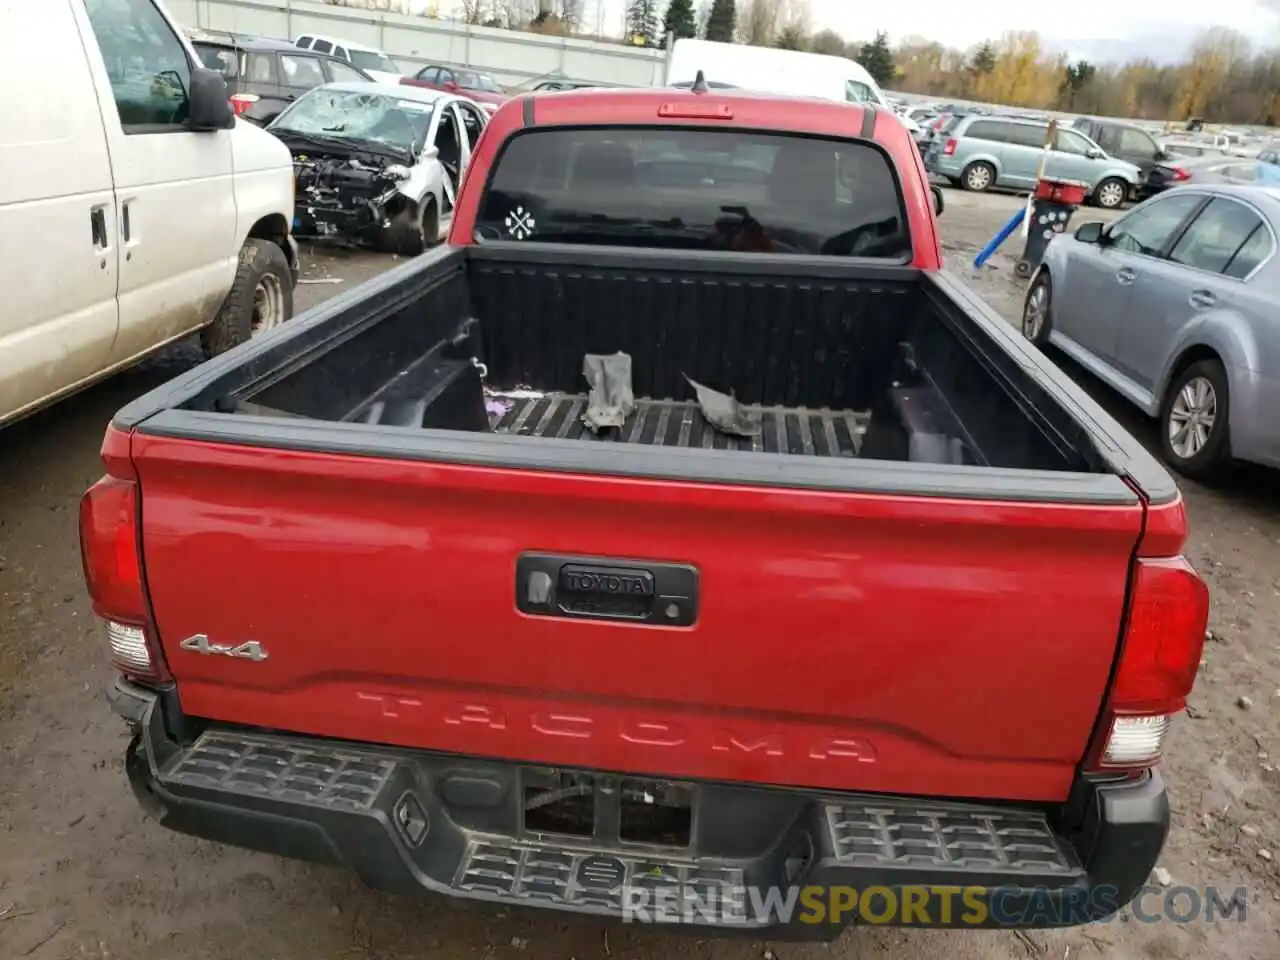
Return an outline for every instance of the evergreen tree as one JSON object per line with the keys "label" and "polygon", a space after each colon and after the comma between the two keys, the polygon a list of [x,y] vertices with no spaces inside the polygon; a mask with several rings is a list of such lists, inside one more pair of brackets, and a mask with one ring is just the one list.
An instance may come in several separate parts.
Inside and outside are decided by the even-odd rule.
{"label": "evergreen tree", "polygon": [[887,86],[895,77],[896,67],[893,54],[888,44],[887,34],[879,31],[872,42],[864,43],[856,59],[881,87]]}
{"label": "evergreen tree", "polygon": [[633,0],[627,10],[627,39],[636,45],[651,46],[659,45],[658,22],[656,7],[656,0]]}
{"label": "evergreen tree", "polygon": [[974,53],[969,66],[970,73],[975,77],[984,76],[993,72],[996,66],[997,56],[994,45],[989,41],[984,41]]}
{"label": "evergreen tree", "polygon": [[1076,98],[1084,88],[1095,77],[1097,70],[1095,66],[1086,60],[1082,60],[1074,64],[1065,67],[1061,93],[1066,96],[1068,109],[1074,108]]}
{"label": "evergreen tree", "polygon": [[696,34],[693,0],[670,0],[666,12],[663,23],[663,35],[674,33],[676,38],[693,38]]}
{"label": "evergreen tree", "polygon": [[736,23],[736,5],[735,0],[714,0],[708,20],[705,39],[720,42],[733,42]]}

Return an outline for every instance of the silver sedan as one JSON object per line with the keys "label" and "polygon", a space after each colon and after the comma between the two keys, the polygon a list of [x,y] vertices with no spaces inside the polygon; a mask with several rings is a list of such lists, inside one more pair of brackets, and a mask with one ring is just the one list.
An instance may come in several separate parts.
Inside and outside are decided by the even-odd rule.
{"label": "silver sedan", "polygon": [[1177,187],[1139,205],[1108,226],[1086,221],[1073,234],[1054,237],[1028,288],[1022,320],[1023,335],[1038,345],[1053,344],[1159,422],[1163,456],[1174,469],[1191,478],[1210,479],[1237,459],[1280,467],[1280,264],[1277,260],[1280,187],[1216,185]]}

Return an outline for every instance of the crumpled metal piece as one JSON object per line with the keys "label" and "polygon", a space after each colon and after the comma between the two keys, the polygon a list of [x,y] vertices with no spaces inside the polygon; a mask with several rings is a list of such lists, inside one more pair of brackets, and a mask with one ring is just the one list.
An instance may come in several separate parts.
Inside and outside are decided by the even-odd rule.
{"label": "crumpled metal piece", "polygon": [[750,438],[759,435],[762,429],[760,422],[745,410],[740,402],[731,395],[722,393],[697,382],[685,375],[686,381],[694,388],[701,413],[708,423],[717,430],[728,435]]}
{"label": "crumpled metal piece", "polygon": [[590,387],[587,408],[582,417],[583,423],[594,432],[604,429],[621,427],[636,407],[632,384],[632,359],[628,353],[620,352],[611,355],[585,354],[582,372]]}

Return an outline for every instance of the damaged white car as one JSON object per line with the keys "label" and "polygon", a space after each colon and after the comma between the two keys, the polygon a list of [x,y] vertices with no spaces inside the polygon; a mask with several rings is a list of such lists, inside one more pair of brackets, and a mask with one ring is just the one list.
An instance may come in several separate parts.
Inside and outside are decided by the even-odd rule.
{"label": "damaged white car", "polygon": [[402,85],[359,83],[334,83],[318,87],[299,98],[267,127],[288,146],[293,156],[295,176],[295,213],[293,233],[299,237],[335,237],[371,243],[382,251],[414,256],[443,239],[449,231],[459,182],[488,117],[473,102],[451,93]]}

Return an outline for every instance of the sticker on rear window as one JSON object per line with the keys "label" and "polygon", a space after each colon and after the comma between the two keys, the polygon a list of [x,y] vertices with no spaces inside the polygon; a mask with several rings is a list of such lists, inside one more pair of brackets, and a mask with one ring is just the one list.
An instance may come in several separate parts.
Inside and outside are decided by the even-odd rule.
{"label": "sticker on rear window", "polygon": [[509,234],[517,240],[523,240],[533,234],[536,228],[536,221],[532,214],[521,206],[517,206],[505,219],[505,225]]}

